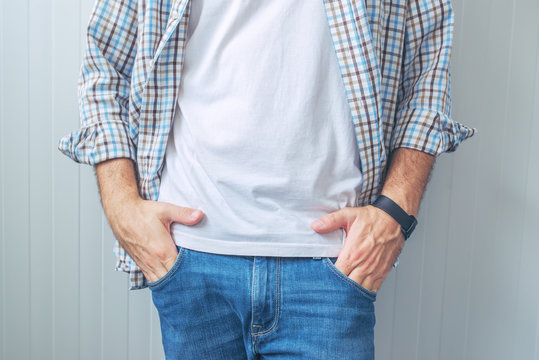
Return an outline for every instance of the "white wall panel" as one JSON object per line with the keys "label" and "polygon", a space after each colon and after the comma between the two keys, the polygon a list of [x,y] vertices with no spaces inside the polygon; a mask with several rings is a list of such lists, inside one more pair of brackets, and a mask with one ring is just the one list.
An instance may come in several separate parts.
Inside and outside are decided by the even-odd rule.
{"label": "white wall panel", "polygon": [[51,91],[53,86],[52,65],[52,16],[42,16],[51,14],[51,2],[33,0],[28,2],[28,11],[27,15],[29,30],[28,49],[29,53],[28,84],[27,88],[29,99],[28,157],[29,180],[29,218],[30,246],[29,250],[30,292],[30,359],[52,359],[53,338],[52,325],[52,290],[50,282],[52,275],[52,213],[51,209],[52,199],[52,160],[55,153],[51,146],[54,141],[52,131],[52,100]]}
{"label": "white wall panel", "polygon": [[2,160],[4,172],[4,216],[2,236],[4,240],[3,248],[4,284],[3,317],[4,327],[2,351],[6,359],[30,359],[31,330],[30,303],[31,298],[30,279],[31,267],[30,260],[29,165],[29,68],[30,64],[29,51],[29,21],[28,17],[29,7],[27,2],[8,1],[3,4],[3,48],[2,52],[4,71],[2,86],[3,90],[3,126],[2,139],[3,147]]}
{"label": "white wall panel", "polygon": [[[81,191],[80,182],[80,167],[73,162],[67,161],[65,156],[56,150],[53,160],[53,225],[52,272],[51,283],[53,294],[52,316],[53,320],[53,359],[75,359],[79,357],[81,340],[80,334],[81,314],[80,281],[81,277],[80,268],[80,217],[81,213],[80,202]],[[79,34],[80,28],[78,17],[79,1],[67,0],[51,0],[52,34],[52,68],[53,86],[51,90],[52,100],[53,137],[50,146],[55,146],[61,136],[78,124],[77,84],[80,56]]]}

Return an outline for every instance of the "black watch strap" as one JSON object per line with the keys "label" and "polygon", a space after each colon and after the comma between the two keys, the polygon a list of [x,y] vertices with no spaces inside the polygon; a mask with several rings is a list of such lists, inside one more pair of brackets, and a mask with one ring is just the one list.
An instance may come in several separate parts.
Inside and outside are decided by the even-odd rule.
{"label": "black watch strap", "polygon": [[417,224],[417,219],[412,215],[408,215],[399,205],[389,198],[383,195],[379,195],[372,205],[381,209],[387,213],[395,219],[401,226],[401,230],[404,234],[405,240],[410,236],[414,229]]}

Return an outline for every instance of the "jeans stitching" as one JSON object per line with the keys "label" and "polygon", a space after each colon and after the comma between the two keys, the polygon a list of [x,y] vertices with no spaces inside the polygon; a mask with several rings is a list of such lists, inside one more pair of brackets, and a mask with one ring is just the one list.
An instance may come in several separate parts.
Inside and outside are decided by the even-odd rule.
{"label": "jeans stitching", "polygon": [[[252,312],[251,321],[251,328],[253,328],[254,326],[255,309],[254,308],[254,291],[256,283],[256,259],[257,258],[253,259],[253,272],[251,290],[251,314]],[[251,330],[253,337],[253,345],[254,347],[255,338],[255,334],[253,330],[251,329]]]}
{"label": "jeans stitching", "polygon": [[327,267],[336,275],[342,280],[358,289],[361,293],[369,298],[369,299],[374,300],[376,297],[376,293],[372,292],[373,293],[369,293],[367,289],[357,283],[345,275],[338,272],[332,267],[336,265],[334,265],[329,258],[325,257],[324,261]]}
{"label": "jeans stitching", "polygon": [[253,335],[258,336],[266,335],[275,330],[276,326],[277,325],[279,320],[280,302],[280,258],[277,258],[277,271],[276,292],[276,313],[272,326],[268,329],[266,331],[253,334]]}

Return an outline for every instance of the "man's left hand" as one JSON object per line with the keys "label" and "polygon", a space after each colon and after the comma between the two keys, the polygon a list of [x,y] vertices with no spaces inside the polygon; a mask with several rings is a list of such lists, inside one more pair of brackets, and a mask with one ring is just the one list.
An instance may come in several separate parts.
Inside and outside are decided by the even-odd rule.
{"label": "man's left hand", "polygon": [[404,245],[404,237],[399,223],[384,211],[371,205],[357,207],[346,207],[325,215],[311,223],[311,227],[320,234],[342,228],[346,231],[346,241],[338,256],[335,266],[347,276],[365,288],[372,291],[377,292],[382,283],[392,268]]}

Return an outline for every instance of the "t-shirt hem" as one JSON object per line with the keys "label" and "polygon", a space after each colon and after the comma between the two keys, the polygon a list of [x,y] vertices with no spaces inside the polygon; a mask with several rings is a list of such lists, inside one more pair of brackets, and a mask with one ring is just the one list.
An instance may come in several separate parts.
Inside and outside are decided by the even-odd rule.
{"label": "t-shirt hem", "polygon": [[250,256],[267,256],[290,257],[337,257],[343,245],[344,244],[319,244],[297,243],[282,243],[250,241],[249,242],[206,239],[196,239],[183,235],[175,238],[175,242],[177,246],[192,250],[210,253],[227,255]]}

